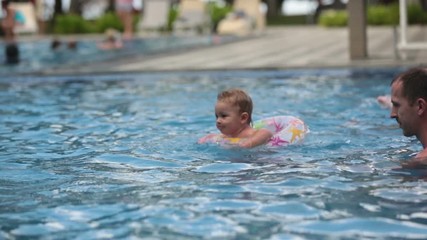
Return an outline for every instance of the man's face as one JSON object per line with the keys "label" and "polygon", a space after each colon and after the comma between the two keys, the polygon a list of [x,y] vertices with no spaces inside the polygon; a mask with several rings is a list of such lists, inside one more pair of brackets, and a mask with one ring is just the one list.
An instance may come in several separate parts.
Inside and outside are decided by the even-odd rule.
{"label": "man's face", "polygon": [[417,104],[410,105],[408,99],[403,96],[403,85],[402,81],[398,80],[392,84],[391,89],[391,95],[392,107],[390,117],[396,119],[400,127],[403,131],[403,135],[408,137],[410,136],[417,135],[419,127],[419,117],[417,113],[417,108],[418,110]]}

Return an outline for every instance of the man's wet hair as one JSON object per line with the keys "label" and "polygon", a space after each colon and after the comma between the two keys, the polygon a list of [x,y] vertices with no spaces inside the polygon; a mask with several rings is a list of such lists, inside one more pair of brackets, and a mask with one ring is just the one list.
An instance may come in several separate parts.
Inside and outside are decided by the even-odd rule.
{"label": "man's wet hair", "polygon": [[408,99],[410,104],[414,104],[417,99],[422,98],[427,101],[427,67],[418,67],[412,68],[400,74],[395,78],[393,79],[391,84],[400,81],[402,82],[402,93],[404,97]]}

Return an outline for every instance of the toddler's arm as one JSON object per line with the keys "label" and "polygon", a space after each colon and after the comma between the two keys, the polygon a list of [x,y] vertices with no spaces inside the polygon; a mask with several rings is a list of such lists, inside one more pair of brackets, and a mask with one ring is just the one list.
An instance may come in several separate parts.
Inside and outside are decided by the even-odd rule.
{"label": "toddler's arm", "polygon": [[256,131],[254,135],[248,138],[247,138],[239,143],[239,146],[243,148],[251,148],[259,146],[265,144],[270,140],[273,135],[273,133],[266,129],[260,129]]}
{"label": "toddler's arm", "polygon": [[212,134],[209,134],[199,139],[198,142],[200,144],[211,142],[213,138],[217,138],[218,136],[218,134],[210,133]]}

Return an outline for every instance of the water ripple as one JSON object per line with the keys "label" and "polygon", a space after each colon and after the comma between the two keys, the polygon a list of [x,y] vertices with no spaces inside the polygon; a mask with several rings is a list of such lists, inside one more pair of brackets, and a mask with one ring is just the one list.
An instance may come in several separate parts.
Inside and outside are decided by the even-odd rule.
{"label": "water ripple", "polygon": [[366,237],[375,238],[395,238],[424,239],[427,233],[427,226],[403,221],[398,221],[381,218],[363,219],[355,218],[353,219],[348,219],[329,221],[317,221],[298,224],[291,224],[285,227],[287,229],[292,232],[303,232],[323,236],[327,235],[335,237],[358,238]]}
{"label": "water ripple", "polygon": [[[83,76],[27,76],[0,79],[0,238],[9,239],[221,239],[424,239],[427,233],[427,198],[426,171],[401,168],[421,147],[416,139],[404,137],[395,122],[388,119],[388,112],[376,104],[375,97],[389,92],[389,82],[399,69],[374,70],[336,69],[300,69],[302,70],[268,71],[182,72]],[[302,144],[283,148],[230,149],[197,144],[197,139],[210,132],[216,132],[214,110],[217,92],[229,87],[240,87],[250,92],[255,104],[254,120],[277,115],[295,115],[305,120],[311,131]]]}

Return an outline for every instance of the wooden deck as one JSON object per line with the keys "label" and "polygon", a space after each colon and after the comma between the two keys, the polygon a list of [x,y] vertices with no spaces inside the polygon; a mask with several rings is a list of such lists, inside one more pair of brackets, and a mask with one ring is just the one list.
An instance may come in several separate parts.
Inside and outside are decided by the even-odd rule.
{"label": "wooden deck", "polygon": [[[405,59],[399,57],[396,48],[397,35],[392,27],[368,27],[368,59],[350,60],[348,46],[348,28],[335,28],[305,27],[275,27],[266,29],[264,33],[235,42],[184,51],[171,52],[152,56],[139,56],[127,59],[120,59],[116,61],[64,69],[57,69],[54,73],[89,73],[166,71],[188,71],[250,69],[278,69],[301,68],[361,67],[411,66],[427,63],[427,50],[407,51]],[[427,27],[416,26],[408,30],[408,41],[427,41]]]}

